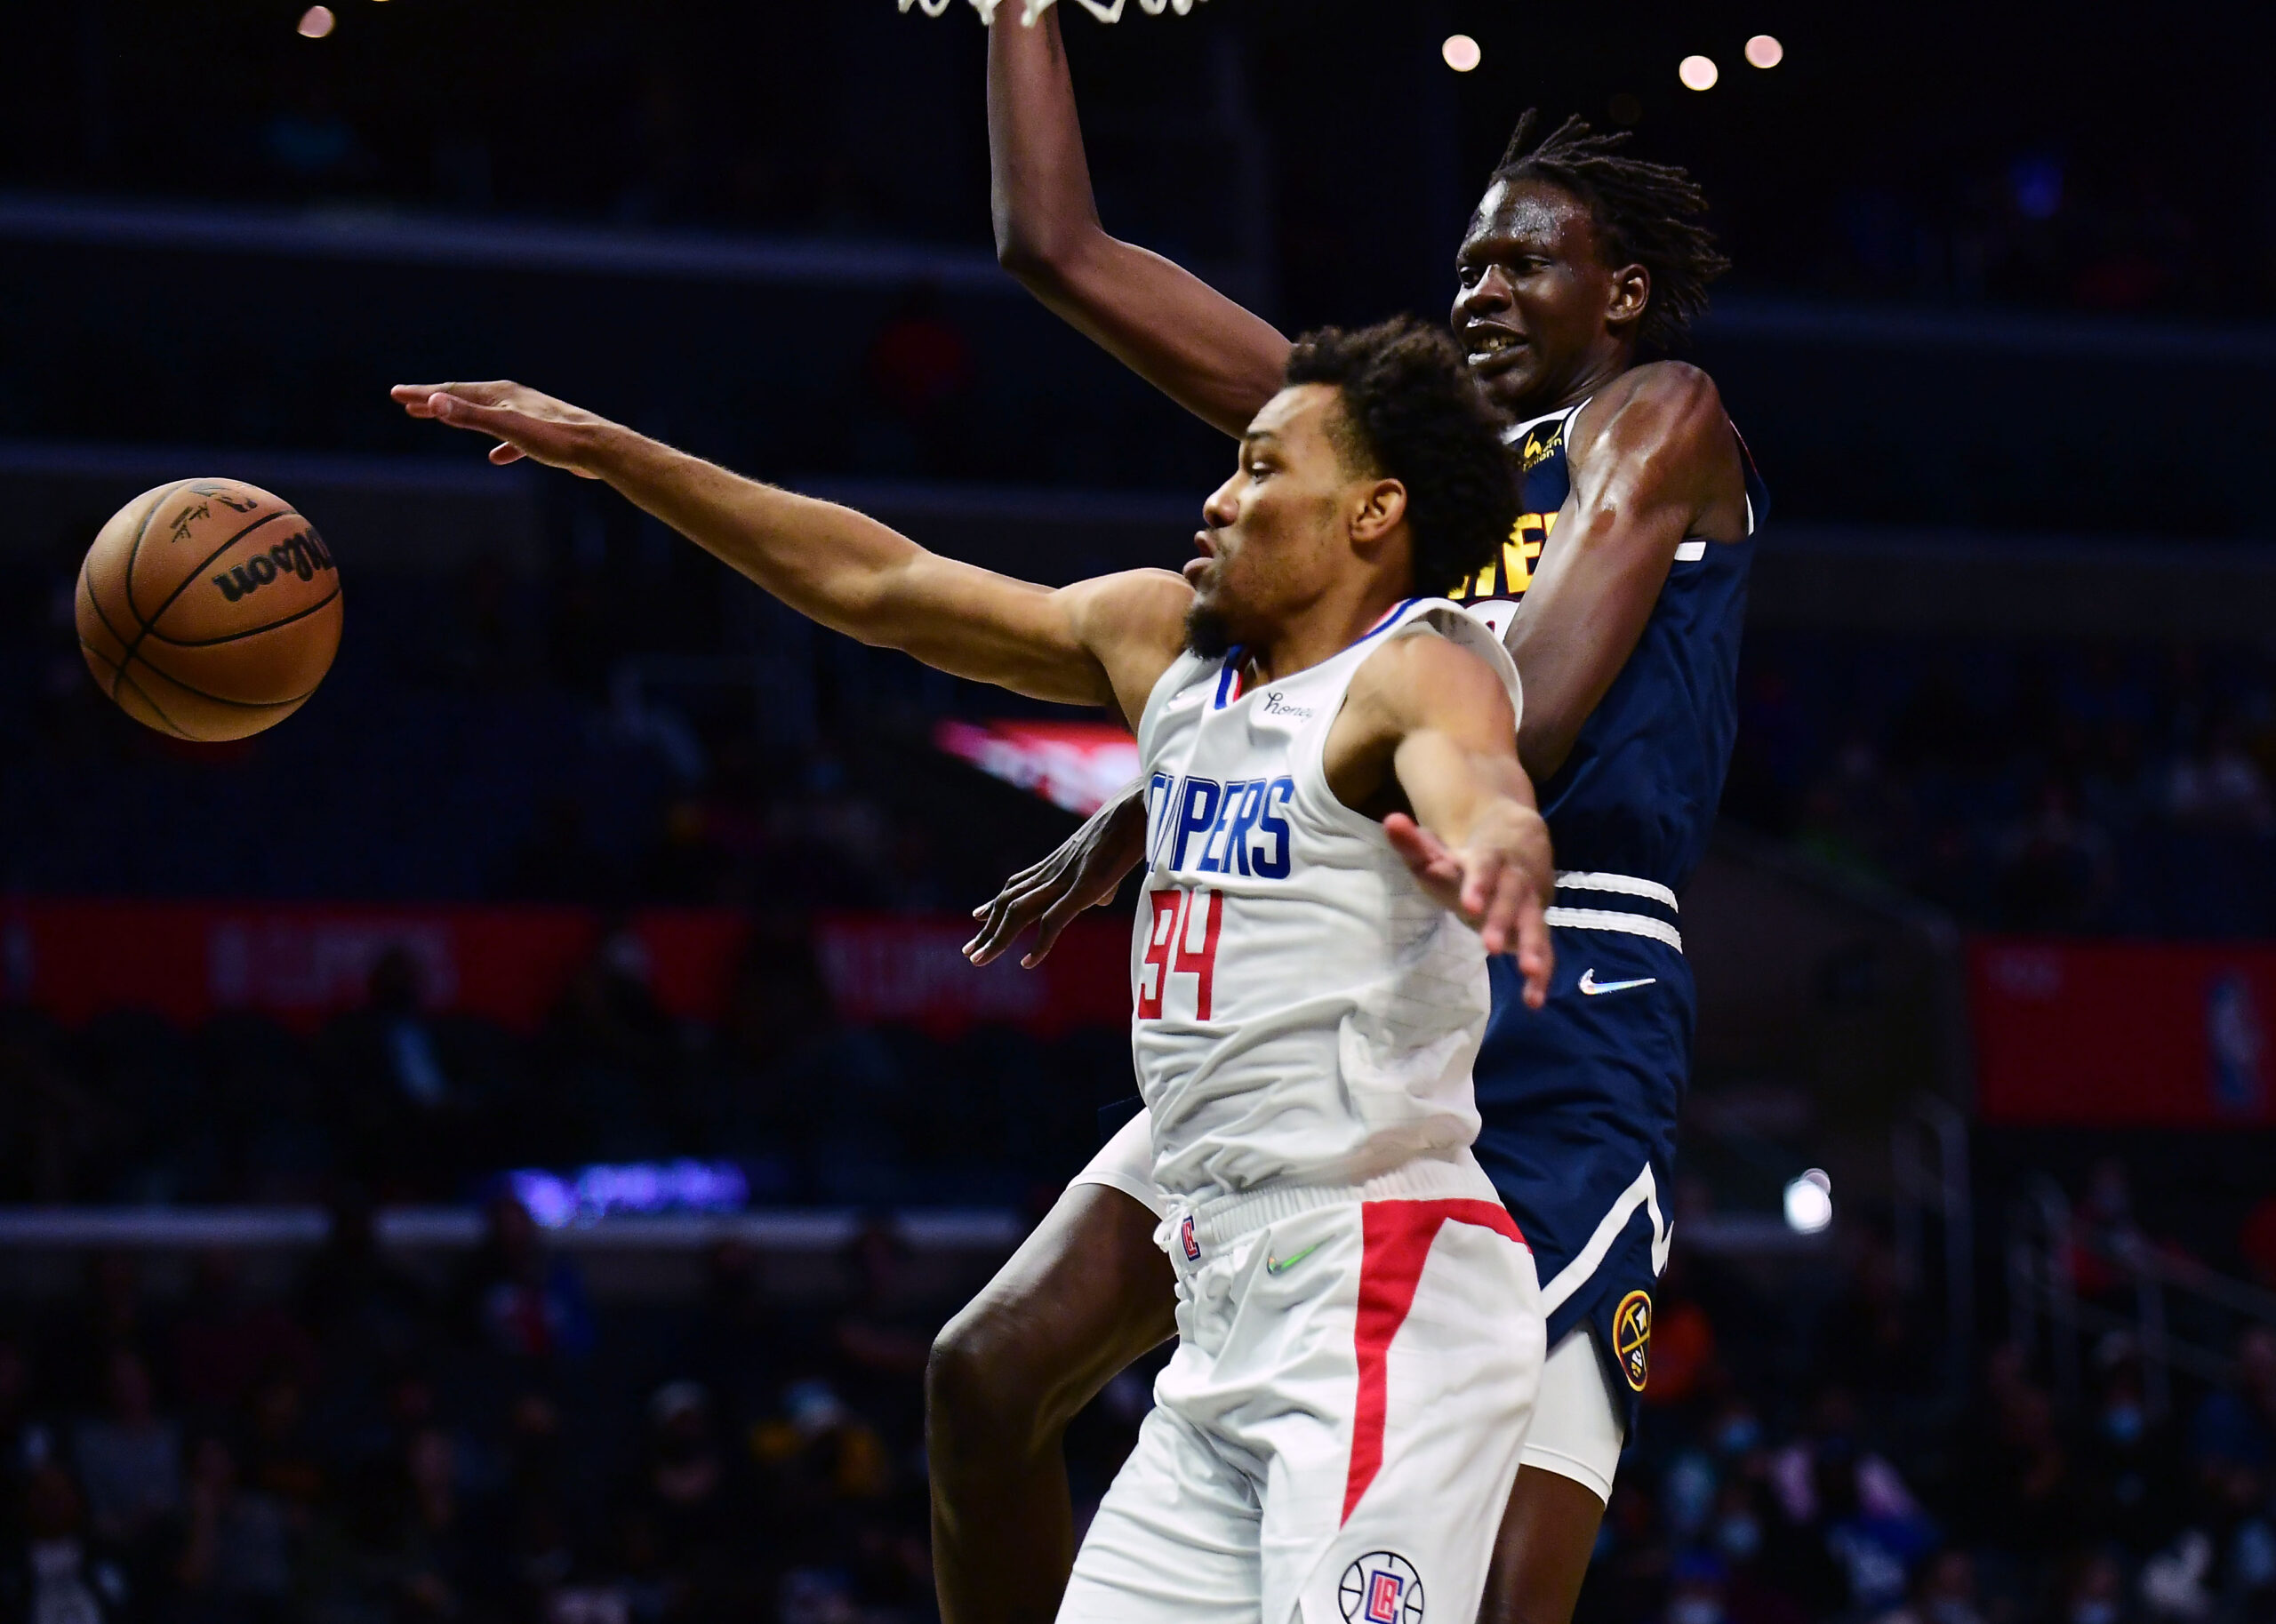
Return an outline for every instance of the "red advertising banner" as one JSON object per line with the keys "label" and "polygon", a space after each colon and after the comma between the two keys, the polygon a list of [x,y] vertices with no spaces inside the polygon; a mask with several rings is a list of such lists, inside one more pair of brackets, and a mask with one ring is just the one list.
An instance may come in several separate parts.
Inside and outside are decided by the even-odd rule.
{"label": "red advertising banner", "polygon": [[[365,1003],[373,966],[393,948],[410,955],[427,1002],[527,1030],[542,1022],[579,967],[602,947],[603,921],[578,908],[68,901],[0,903],[0,991],[75,1025],[108,1009],[143,1008],[188,1026],[226,1011],[256,1010],[304,1030]],[[1119,1025],[1128,1019],[1127,926],[1100,916],[1071,925],[1044,967],[1023,972],[1012,956],[976,972],[960,956],[972,926],[959,918],[832,915],[814,924],[815,955],[839,1015],[849,1021],[909,1023],[948,1036],[976,1023],[1003,1022],[1051,1035],[1085,1025]],[[717,1019],[727,1007],[749,932],[744,915],[727,909],[655,910],[633,916],[613,958],[641,965],[661,1006],[677,1018]]]}
{"label": "red advertising banner", "polygon": [[1969,946],[1980,1116],[1988,1123],[2023,1125],[2221,1127],[2276,1125],[2276,1057],[2270,1049],[2270,1017],[2276,1014],[2276,946],[2166,945],[1979,940]]}

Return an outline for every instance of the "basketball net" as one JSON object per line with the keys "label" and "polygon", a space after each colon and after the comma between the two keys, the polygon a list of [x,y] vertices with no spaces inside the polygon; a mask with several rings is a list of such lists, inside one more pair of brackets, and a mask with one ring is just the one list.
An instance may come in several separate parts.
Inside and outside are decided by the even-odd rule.
{"label": "basketball net", "polygon": [[[1128,0],[1078,0],[1078,4],[1102,22],[1117,23],[1123,15]],[[1149,16],[1159,16],[1167,9],[1181,16],[1189,14],[1199,0],[1137,0],[1142,10]],[[898,0],[899,10],[905,14],[914,6],[934,19],[943,14],[954,0]],[[1019,0],[1023,8],[1022,23],[1031,27],[1055,0]],[[992,27],[995,14],[1006,0],[970,0],[985,25]]]}

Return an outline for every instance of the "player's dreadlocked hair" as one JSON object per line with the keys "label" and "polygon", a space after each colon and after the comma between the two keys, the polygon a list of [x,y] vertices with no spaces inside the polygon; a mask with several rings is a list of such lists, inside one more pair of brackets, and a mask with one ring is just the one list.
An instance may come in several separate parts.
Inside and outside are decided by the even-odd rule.
{"label": "player's dreadlocked hair", "polygon": [[1331,429],[1343,460],[1405,484],[1415,591],[1437,595],[1467,580],[1493,560],[1515,525],[1521,508],[1500,422],[1446,329],[1401,316],[1364,330],[1318,329],[1297,340],[1286,367],[1286,385],[1328,384],[1341,391],[1341,421]]}
{"label": "player's dreadlocked hair", "polygon": [[1711,233],[1693,218],[1705,212],[1705,199],[1696,182],[1680,167],[1651,163],[1621,153],[1629,133],[1597,134],[1582,118],[1571,117],[1536,142],[1538,111],[1530,108],[1521,116],[1493,180],[1543,180],[1567,190],[1590,208],[1609,265],[1642,264],[1651,275],[1652,294],[1638,328],[1639,347],[1663,352],[1685,338],[1692,321],[1707,308],[1707,284],[1729,268],[1729,262],[1716,248]]}

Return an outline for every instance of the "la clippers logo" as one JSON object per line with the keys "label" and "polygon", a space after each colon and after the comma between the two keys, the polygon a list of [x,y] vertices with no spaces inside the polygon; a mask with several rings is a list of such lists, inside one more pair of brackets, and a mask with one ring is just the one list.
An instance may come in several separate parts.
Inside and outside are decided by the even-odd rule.
{"label": "la clippers logo", "polygon": [[1424,1624],[1424,1592],[1419,1574],[1412,1564],[1398,1554],[1382,1550],[1362,1556],[1345,1569],[1339,1585],[1339,1606],[1346,1624]]}
{"label": "la clippers logo", "polygon": [[1199,1260],[1201,1251],[1195,1236],[1195,1223],[1192,1216],[1189,1215],[1183,1219],[1181,1228],[1181,1239],[1183,1250],[1189,1260]]}

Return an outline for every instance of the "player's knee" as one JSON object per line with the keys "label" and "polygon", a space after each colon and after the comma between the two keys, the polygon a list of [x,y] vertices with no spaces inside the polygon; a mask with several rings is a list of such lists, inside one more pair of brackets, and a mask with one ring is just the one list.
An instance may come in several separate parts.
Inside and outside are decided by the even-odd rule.
{"label": "player's knee", "polygon": [[944,1326],[933,1342],[926,1366],[927,1431],[933,1455],[949,1460],[1022,1456],[1036,1449],[1052,1424],[1043,1407],[1050,1384],[1033,1370],[1019,1338],[998,1320],[983,1299],[968,1306]]}

